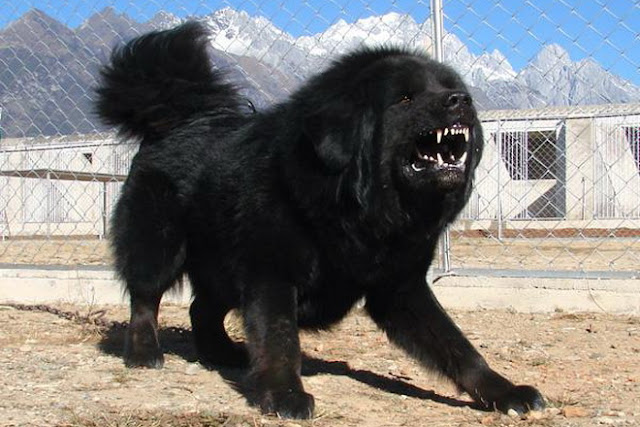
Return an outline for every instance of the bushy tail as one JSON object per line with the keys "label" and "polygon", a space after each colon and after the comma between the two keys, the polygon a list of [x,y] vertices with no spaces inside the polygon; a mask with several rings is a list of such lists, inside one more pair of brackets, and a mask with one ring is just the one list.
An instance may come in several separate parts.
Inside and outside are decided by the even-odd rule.
{"label": "bushy tail", "polygon": [[188,22],[170,30],[152,32],[134,39],[122,47],[114,49],[109,63],[102,68],[100,84],[96,91],[98,95],[96,105],[97,114],[105,124],[118,127],[122,136],[150,140],[198,116],[205,114],[238,115],[242,109],[242,100],[233,86],[224,82],[222,72],[213,69],[207,51],[208,33],[200,23]]}

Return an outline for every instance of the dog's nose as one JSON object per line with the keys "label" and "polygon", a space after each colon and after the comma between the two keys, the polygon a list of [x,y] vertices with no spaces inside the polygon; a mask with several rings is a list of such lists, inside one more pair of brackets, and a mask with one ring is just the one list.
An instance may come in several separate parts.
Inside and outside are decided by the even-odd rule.
{"label": "dog's nose", "polygon": [[470,94],[463,92],[454,92],[450,93],[444,97],[444,106],[449,109],[453,109],[470,106],[472,101]]}

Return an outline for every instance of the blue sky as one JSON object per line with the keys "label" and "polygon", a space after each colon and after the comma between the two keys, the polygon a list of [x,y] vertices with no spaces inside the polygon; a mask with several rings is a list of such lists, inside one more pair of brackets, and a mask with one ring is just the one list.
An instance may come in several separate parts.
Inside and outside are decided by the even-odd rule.
{"label": "blue sky", "polygon": [[[640,0],[443,0],[445,13],[445,29],[456,34],[475,54],[498,49],[505,55],[516,70],[522,68],[545,44],[558,43],[567,50],[574,61],[591,56],[605,68],[631,81],[640,86]],[[0,0],[0,27],[16,19],[32,7],[37,7],[71,27],[75,27],[90,15],[109,5],[137,20],[144,21],[160,10],[166,10],[180,16],[207,14],[226,6],[244,10],[253,15],[264,15],[282,29],[296,36],[320,32],[341,18],[350,23],[361,18],[393,11],[410,14],[420,23],[429,16],[429,0],[322,0],[229,0],[223,1],[207,0],[165,1],[155,0]]]}

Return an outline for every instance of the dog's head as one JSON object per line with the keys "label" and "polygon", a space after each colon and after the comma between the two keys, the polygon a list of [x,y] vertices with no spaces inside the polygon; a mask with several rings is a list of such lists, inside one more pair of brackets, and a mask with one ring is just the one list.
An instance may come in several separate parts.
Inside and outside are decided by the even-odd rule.
{"label": "dog's head", "polygon": [[469,193],[474,170],[479,162],[482,150],[482,131],[470,94],[459,75],[450,68],[419,54],[393,49],[362,50],[343,58],[309,84],[303,92],[310,109],[304,120],[304,132],[312,142],[316,154],[328,173],[342,176],[341,184],[349,186],[358,200],[363,203],[380,194],[388,194],[390,187],[402,198],[409,200],[418,198],[429,199],[431,195],[459,194],[462,200]]}
{"label": "dog's head", "polygon": [[481,126],[470,94],[459,75],[450,68],[423,57],[413,55],[389,60],[387,64],[380,64],[381,72],[376,74],[383,76],[388,89],[381,102],[385,105],[382,115],[384,140],[382,144],[401,189],[411,190],[415,193],[469,192],[474,171],[482,154],[483,139]]}

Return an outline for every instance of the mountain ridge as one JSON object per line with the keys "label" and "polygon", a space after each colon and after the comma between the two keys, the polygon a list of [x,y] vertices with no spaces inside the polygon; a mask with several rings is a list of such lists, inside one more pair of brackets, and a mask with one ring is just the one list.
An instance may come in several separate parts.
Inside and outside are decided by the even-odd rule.
{"label": "mountain ridge", "polygon": [[[91,112],[93,91],[99,66],[106,61],[112,48],[126,40],[150,30],[168,28],[183,20],[169,13],[159,12],[146,22],[138,22],[108,6],[90,16],[74,30],[39,10],[32,9],[0,30],[0,104],[3,110],[2,132],[9,137],[95,132],[103,129]],[[295,37],[280,29],[269,20],[227,7],[206,15],[190,17],[204,23],[211,31],[212,61],[229,72],[231,78],[260,109],[292,93],[305,78],[323,68],[338,55],[359,46],[392,44],[428,51],[432,49],[431,20],[418,23],[409,15],[396,12],[362,18],[350,24],[341,19],[320,33]],[[468,84],[480,109],[514,109],[550,106],[640,102],[640,88],[608,71],[591,58],[573,61],[567,51],[558,45],[547,45],[536,54],[527,65],[516,71],[503,53],[497,50],[476,55],[456,35],[446,32],[443,40],[445,61],[459,71]]]}

